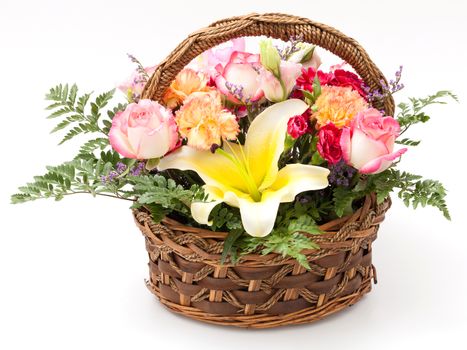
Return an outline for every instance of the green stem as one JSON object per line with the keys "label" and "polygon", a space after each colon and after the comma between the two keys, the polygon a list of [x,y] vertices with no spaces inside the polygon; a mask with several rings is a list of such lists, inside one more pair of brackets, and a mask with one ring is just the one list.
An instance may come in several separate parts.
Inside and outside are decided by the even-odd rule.
{"label": "green stem", "polygon": [[114,195],[102,193],[93,193],[89,191],[73,191],[68,193],[62,194],[64,196],[76,194],[90,194],[94,196],[101,196],[115,198],[129,201],[133,202],[137,201],[135,199],[127,198],[122,197],[118,195]]}
{"label": "green stem", "polygon": [[251,107],[250,105],[246,105],[247,111],[247,116],[249,123],[250,124],[251,124],[254,118],[253,117]]}

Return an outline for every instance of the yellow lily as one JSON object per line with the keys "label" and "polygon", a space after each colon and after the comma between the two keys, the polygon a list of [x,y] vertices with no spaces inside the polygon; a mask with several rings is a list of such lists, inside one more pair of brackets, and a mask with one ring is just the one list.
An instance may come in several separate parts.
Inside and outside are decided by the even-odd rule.
{"label": "yellow lily", "polygon": [[157,169],[162,170],[171,169],[192,170],[198,173],[205,183],[204,188],[210,202],[192,202],[191,211],[193,217],[198,223],[210,225],[209,216],[213,208],[221,202],[240,209],[241,218],[245,231],[249,234],[256,237],[263,237],[269,234],[273,229],[279,205],[283,202],[292,202],[297,194],[304,191],[321,189],[327,187],[329,170],[321,167],[301,164],[290,164],[279,170],[278,161],[284,147],[288,120],[293,116],[302,114],[308,107],[306,103],[297,99],[292,99],[277,103],[266,109],[254,119],[249,128],[244,145],[225,141],[223,149],[217,149],[215,153],[185,146],[161,159]]}

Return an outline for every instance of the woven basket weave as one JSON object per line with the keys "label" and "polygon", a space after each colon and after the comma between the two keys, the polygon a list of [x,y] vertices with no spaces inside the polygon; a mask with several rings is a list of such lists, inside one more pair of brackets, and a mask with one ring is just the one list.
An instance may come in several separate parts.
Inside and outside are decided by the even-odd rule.
{"label": "woven basket weave", "polygon": [[[183,225],[167,217],[159,224],[154,223],[149,213],[142,209],[133,211],[135,222],[145,236],[149,260],[150,278],[147,282],[148,287],[169,309],[195,319],[217,324],[257,328],[264,328],[312,322],[355,303],[366,293],[371,290],[371,280],[376,280],[375,269],[371,263],[372,245],[385,213],[390,207],[390,199],[378,205],[374,196],[367,196],[362,206],[351,215],[320,225],[325,234],[312,237],[321,249],[305,251],[311,268],[308,272],[294,260],[273,253],[265,255],[246,255],[235,265],[219,263],[226,234]],[[353,67],[371,89],[379,91],[385,78],[358,43],[332,28],[303,18],[280,14],[253,14],[219,21],[192,34],[175,49],[158,67],[148,82],[142,97],[160,100],[168,86],[180,70],[195,57],[206,50],[236,37],[264,35],[288,41],[291,36],[301,35],[304,40],[326,49],[339,56]],[[390,116],[394,111],[394,101],[389,95],[379,106]]]}

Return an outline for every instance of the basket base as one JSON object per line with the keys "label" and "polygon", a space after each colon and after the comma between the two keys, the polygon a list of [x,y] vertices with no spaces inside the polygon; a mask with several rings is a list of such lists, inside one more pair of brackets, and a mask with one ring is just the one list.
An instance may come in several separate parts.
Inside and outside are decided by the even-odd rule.
{"label": "basket base", "polygon": [[292,325],[296,325],[310,323],[317,321],[346,308],[356,303],[367,293],[371,290],[372,282],[372,278],[368,278],[363,280],[358,290],[351,294],[334,299],[318,308],[314,307],[307,308],[291,313],[276,315],[262,314],[246,315],[242,314],[234,315],[219,315],[207,313],[194,307],[179,305],[167,299],[162,296],[158,287],[149,281],[145,282],[148,288],[160,301],[163,305],[173,312],[200,321],[213,324],[246,328],[264,329]]}

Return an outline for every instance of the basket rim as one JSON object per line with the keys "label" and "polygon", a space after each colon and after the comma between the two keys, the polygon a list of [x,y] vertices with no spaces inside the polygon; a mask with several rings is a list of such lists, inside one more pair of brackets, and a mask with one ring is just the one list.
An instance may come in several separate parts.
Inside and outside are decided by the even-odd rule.
{"label": "basket rim", "polygon": [[[173,252],[184,259],[193,262],[201,262],[215,266],[256,266],[294,264],[295,259],[272,252],[264,255],[258,254],[247,254],[242,256],[239,261],[234,264],[228,259],[221,265],[221,254],[225,238],[229,234],[225,232],[218,232],[186,225],[167,217],[159,223],[155,223],[147,210],[141,209],[133,209],[133,215],[136,224],[146,238],[146,244]],[[317,235],[306,234],[318,244],[319,248],[302,251],[309,261],[344,251],[349,251],[358,244],[375,240],[379,224],[384,220],[385,214],[392,204],[389,196],[381,203],[377,204],[375,193],[366,196],[363,205],[351,214],[331,221],[318,226],[325,233]]]}

